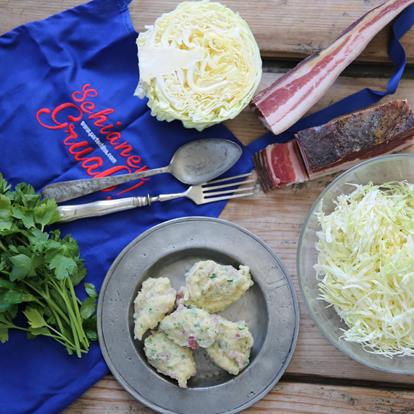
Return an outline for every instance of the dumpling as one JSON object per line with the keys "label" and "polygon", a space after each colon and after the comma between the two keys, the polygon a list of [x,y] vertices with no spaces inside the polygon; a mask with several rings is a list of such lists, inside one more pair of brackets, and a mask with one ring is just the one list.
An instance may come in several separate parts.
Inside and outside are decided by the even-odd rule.
{"label": "dumpling", "polygon": [[188,306],[192,305],[205,310],[211,313],[220,312],[239,299],[253,284],[251,277],[249,267],[241,265],[238,270],[230,265],[222,265],[210,260],[195,263],[186,276],[186,286],[183,290],[182,295],[183,297],[182,302]]}
{"label": "dumpling", "polygon": [[216,341],[213,345],[206,350],[208,355],[214,363],[231,374],[236,375],[249,364],[250,353],[254,342],[253,338],[245,322],[244,321],[234,322],[229,321],[222,317],[218,316],[218,333]]}
{"label": "dumpling", "polygon": [[177,309],[177,310],[162,320],[160,324],[159,329],[178,345],[196,349],[200,347],[205,348],[209,347],[215,342],[217,334],[217,315],[211,315],[206,311],[196,308],[187,308],[181,304]]}
{"label": "dumpling", "polygon": [[144,340],[144,351],[148,361],[157,371],[178,381],[179,386],[182,388],[186,388],[188,379],[196,374],[196,367],[192,351],[188,348],[181,347],[172,341],[162,332],[154,332]]}
{"label": "dumpling", "polygon": [[172,288],[170,280],[164,276],[160,278],[148,278],[143,282],[142,287],[134,301],[134,319],[135,323],[134,330],[134,338],[141,340],[147,330],[155,328],[165,315],[174,309],[176,296],[176,290]]}

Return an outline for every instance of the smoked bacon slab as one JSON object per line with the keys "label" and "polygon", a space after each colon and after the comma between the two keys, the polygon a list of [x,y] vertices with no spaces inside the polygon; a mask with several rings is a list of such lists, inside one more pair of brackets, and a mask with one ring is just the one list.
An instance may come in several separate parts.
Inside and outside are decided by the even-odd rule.
{"label": "smoked bacon slab", "polygon": [[323,125],[303,130],[295,134],[296,139],[288,143],[270,145],[254,156],[254,162],[261,186],[265,192],[280,187],[302,182],[346,169],[359,161],[383,154],[397,152],[409,146],[414,143],[414,114],[406,100],[395,100],[337,118]]}

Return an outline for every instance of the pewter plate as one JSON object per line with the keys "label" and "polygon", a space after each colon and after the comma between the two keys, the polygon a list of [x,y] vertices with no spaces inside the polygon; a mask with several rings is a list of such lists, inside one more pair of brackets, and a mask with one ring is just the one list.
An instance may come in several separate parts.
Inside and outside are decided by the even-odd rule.
{"label": "pewter plate", "polygon": [[[173,220],[159,225],[147,231],[132,242],[122,251],[108,271],[100,293],[98,307],[98,336],[103,355],[114,376],[129,393],[143,404],[161,413],[198,414],[236,413],[252,405],[270,391],[284,373],[291,358],[297,341],[299,322],[299,311],[294,290],[278,257],[258,238],[243,228],[223,220],[201,217],[192,217]],[[220,314],[231,320],[246,320],[255,341],[249,366],[237,376],[232,376],[211,363],[202,350],[196,351],[197,375],[189,381],[187,389],[180,389],[174,381],[156,372],[146,361],[143,351],[143,343],[133,339],[133,301],[144,280],[148,277],[168,276],[177,289],[185,283],[184,275],[196,261],[211,259],[223,264],[229,264],[238,267],[241,263],[250,267],[254,285],[244,296]]]}

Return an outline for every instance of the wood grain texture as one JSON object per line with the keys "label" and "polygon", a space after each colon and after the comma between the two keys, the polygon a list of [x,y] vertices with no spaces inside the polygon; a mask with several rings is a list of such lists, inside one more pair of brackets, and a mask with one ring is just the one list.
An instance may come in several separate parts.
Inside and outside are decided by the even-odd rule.
{"label": "wood grain texture", "polygon": [[[249,414],[269,414],[273,413],[288,414],[351,414],[355,413],[364,414],[414,414],[414,392],[398,390],[388,390],[377,388],[366,388],[347,386],[340,386],[300,383],[280,382],[269,394],[244,413]],[[118,383],[111,377],[106,377],[87,392],[62,414],[149,414],[154,413],[135,401],[129,394],[122,390]]]}
{"label": "wood grain texture", "polygon": [[[222,0],[222,2],[241,14],[249,23],[256,37],[264,57],[273,58],[301,58],[325,47],[332,41],[351,23],[365,12],[384,0],[314,0],[310,1],[292,0]],[[26,22],[43,18],[83,2],[79,0],[53,0],[49,1],[31,0],[0,0],[0,34]],[[130,7],[132,18],[138,31],[142,31],[145,25],[150,24],[161,14],[171,10],[178,4],[180,0],[133,0]],[[384,30],[376,37],[362,54],[359,60],[367,62],[388,61],[386,47],[390,28]],[[414,29],[405,36],[403,41],[410,62],[414,62]]]}
{"label": "wood grain texture", "polygon": [[[221,2],[239,13],[249,24],[256,38],[264,57],[273,58],[279,57],[290,58],[301,58],[324,48],[337,38],[345,28],[367,11],[383,2],[383,0],[348,0],[344,1],[330,0],[314,0],[310,1],[294,0],[221,0]],[[146,24],[151,24],[162,13],[172,10],[181,1],[177,0],[135,0],[131,8],[134,23],[138,31],[142,30]],[[386,48],[389,32],[389,28],[382,31],[362,54],[359,61],[388,61]],[[410,61],[414,61],[414,29],[406,36],[403,43],[407,49]]]}

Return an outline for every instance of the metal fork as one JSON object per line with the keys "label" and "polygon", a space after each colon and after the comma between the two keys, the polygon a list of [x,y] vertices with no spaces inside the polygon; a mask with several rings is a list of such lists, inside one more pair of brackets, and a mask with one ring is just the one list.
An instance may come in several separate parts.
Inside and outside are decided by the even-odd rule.
{"label": "metal fork", "polygon": [[256,179],[248,178],[251,177],[251,173],[225,178],[212,181],[205,184],[190,187],[185,191],[181,193],[167,194],[162,194],[154,197],[149,195],[145,197],[132,197],[110,200],[105,200],[82,204],[74,205],[59,206],[58,209],[61,217],[60,222],[67,222],[89,217],[101,216],[138,207],[148,206],[157,201],[162,202],[184,197],[191,199],[194,203],[198,205],[225,200],[250,196],[255,194],[256,186]]}

